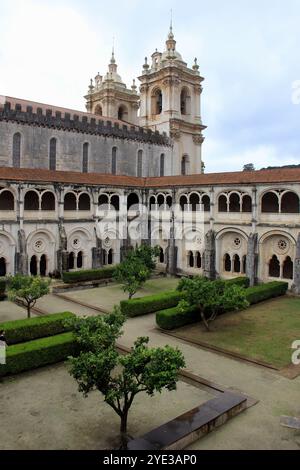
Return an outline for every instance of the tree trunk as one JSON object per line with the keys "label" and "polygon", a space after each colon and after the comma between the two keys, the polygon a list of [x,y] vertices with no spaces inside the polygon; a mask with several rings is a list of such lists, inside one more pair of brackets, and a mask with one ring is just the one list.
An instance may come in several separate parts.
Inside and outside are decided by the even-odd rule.
{"label": "tree trunk", "polygon": [[203,311],[200,311],[201,317],[202,320],[204,324],[206,329],[208,330],[206,331],[210,331],[209,324],[205,317],[205,315]]}
{"label": "tree trunk", "polygon": [[31,317],[31,307],[29,303],[27,306],[27,318],[30,319]]}
{"label": "tree trunk", "polygon": [[126,411],[124,411],[121,417],[120,434],[121,432],[121,449],[123,450],[127,450],[128,441],[127,428],[128,410]]}

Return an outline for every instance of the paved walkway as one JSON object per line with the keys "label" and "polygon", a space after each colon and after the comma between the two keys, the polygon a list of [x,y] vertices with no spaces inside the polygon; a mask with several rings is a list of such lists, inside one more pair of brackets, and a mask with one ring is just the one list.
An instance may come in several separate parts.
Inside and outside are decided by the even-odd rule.
{"label": "paved walkway", "polygon": [[[151,345],[155,346],[168,344],[179,347],[184,354],[188,370],[218,384],[241,391],[258,400],[259,403],[231,421],[223,427],[195,443],[190,449],[277,449],[281,450],[288,449],[300,450],[300,432],[281,427],[279,423],[281,415],[300,416],[300,376],[293,380],[286,379],[275,372],[260,367],[235,360],[203,349],[162,333],[155,328],[155,315],[148,315],[132,319],[128,319],[124,328],[124,334],[119,342],[129,347],[138,336],[149,336]],[[39,302],[39,307],[50,313],[66,310],[70,310],[80,315],[91,314],[95,315],[95,311],[64,301],[50,294]]]}

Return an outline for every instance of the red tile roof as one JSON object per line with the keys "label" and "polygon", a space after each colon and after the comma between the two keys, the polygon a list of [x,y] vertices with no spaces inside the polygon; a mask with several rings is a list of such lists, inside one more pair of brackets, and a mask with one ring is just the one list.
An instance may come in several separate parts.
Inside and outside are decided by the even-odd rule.
{"label": "red tile roof", "polygon": [[194,175],[141,178],[130,176],[93,173],[87,173],[60,171],[52,171],[45,169],[32,169],[22,168],[0,167],[0,181],[11,181],[41,183],[55,182],[60,183],[87,185],[95,185],[129,187],[138,187],[161,188],[183,186],[235,185],[252,184],[262,184],[285,183],[300,182],[300,168],[268,170],[264,170],[249,172],[233,172],[213,173]]}

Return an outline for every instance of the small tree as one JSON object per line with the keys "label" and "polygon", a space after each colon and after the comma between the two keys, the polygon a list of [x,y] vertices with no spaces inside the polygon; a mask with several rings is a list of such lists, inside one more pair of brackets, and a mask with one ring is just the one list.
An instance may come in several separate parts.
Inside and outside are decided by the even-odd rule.
{"label": "small tree", "polygon": [[253,163],[247,163],[249,164],[245,164],[243,167],[243,171],[255,171],[255,167]]}
{"label": "small tree", "polygon": [[129,252],[125,260],[116,267],[114,274],[114,279],[121,283],[123,286],[123,290],[128,293],[129,299],[131,299],[142,285],[149,279],[156,265],[155,258],[159,253],[159,248],[153,248],[147,245],[143,245],[130,252]]}
{"label": "small tree", "polygon": [[216,319],[219,313],[221,312],[246,308],[249,304],[245,296],[245,289],[233,284],[229,284],[221,280],[211,281],[203,277],[195,277],[191,279],[182,279],[177,288],[185,293],[185,299],[180,302],[179,306],[185,309],[187,305],[198,308],[200,312],[201,318],[207,330],[210,331],[209,324]]}
{"label": "small tree", "polygon": [[18,300],[27,310],[27,317],[30,318],[31,316],[31,310],[35,305],[37,300],[43,296],[49,293],[50,280],[44,279],[38,276],[35,277],[31,276],[27,276],[16,274],[18,275],[8,278],[8,296],[9,300],[13,301]]}
{"label": "small tree", "polygon": [[180,368],[186,366],[182,353],[177,349],[167,346],[163,348],[148,348],[149,338],[142,337],[137,339],[130,353],[126,355],[119,354],[115,344],[118,337],[122,334],[121,329],[125,318],[116,307],[114,313],[94,318],[78,319],[72,320],[75,337],[81,351],[79,357],[69,357],[70,373],[79,384],[79,391],[83,393],[85,397],[93,390],[97,390],[103,394],[105,402],[120,416],[120,428],[122,447],[126,448],[128,439],[127,432],[128,413],[137,394],[144,392],[151,396],[156,392],[160,392],[164,389],[175,390]]}

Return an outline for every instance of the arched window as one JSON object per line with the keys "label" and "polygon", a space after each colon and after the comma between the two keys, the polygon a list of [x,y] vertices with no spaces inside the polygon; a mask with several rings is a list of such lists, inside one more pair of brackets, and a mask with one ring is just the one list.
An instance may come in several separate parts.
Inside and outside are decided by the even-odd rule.
{"label": "arched window", "polygon": [[152,96],[152,114],[157,115],[161,114],[162,112],[163,104],[163,100],[162,93],[160,89],[157,89]]}
{"label": "arched window", "polygon": [[13,137],[13,163],[13,167],[18,168],[20,168],[21,162],[21,134],[19,133],[15,133]]}
{"label": "arched window", "polygon": [[224,259],[224,271],[227,272],[231,272],[231,258],[229,254],[225,254]]}
{"label": "arched window", "polygon": [[196,211],[199,210],[200,200],[199,195],[195,193],[192,193],[190,196],[190,203],[192,211]]}
{"label": "arched window", "polygon": [[202,260],[200,252],[197,252],[197,260],[196,258],[197,268],[199,268],[199,270],[202,266]]}
{"label": "arched window", "polygon": [[188,208],[186,207],[188,204],[188,200],[186,195],[182,195],[184,196],[181,196],[180,200],[180,204],[181,210],[185,211],[184,210]]}
{"label": "arched window", "polygon": [[233,269],[234,273],[240,273],[241,271],[241,266],[240,259],[239,255],[235,254],[237,255],[234,255],[233,262]]}
{"label": "arched window", "polygon": [[218,201],[218,211],[221,212],[227,212],[227,199],[225,195],[220,195]]}
{"label": "arched window", "polygon": [[202,198],[202,202],[203,208],[205,212],[210,212],[210,197],[208,195],[204,195]]}
{"label": "arched window", "polygon": [[262,212],[265,213],[278,213],[279,211],[279,202],[278,195],[272,192],[267,192],[269,193],[264,194],[262,200]]}
{"label": "arched window", "polygon": [[190,114],[190,97],[187,89],[185,88],[183,88],[181,92],[180,101],[180,105],[181,113],[182,115],[186,115]]}
{"label": "arched window", "polygon": [[283,266],[283,278],[286,279],[293,279],[293,263],[290,257],[288,255],[284,261]]}
{"label": "arched window", "polygon": [[166,202],[167,205],[170,209],[172,205],[172,196],[169,195],[168,197],[167,195]]}
{"label": "arched window", "polygon": [[12,211],[14,210],[14,195],[9,191],[4,191],[0,193],[0,210],[3,211],[7,211],[5,210]]}
{"label": "arched window", "polygon": [[229,212],[240,212],[240,198],[239,194],[235,193],[233,193],[230,195],[229,202]]}
{"label": "arched window", "polygon": [[160,263],[164,263],[165,262],[165,258],[164,251],[162,247],[160,247],[160,253],[159,257]]}
{"label": "arched window", "polygon": [[280,263],[276,255],[275,256],[274,254],[269,263],[269,276],[272,277],[279,278],[280,276]]}
{"label": "arched window", "polygon": [[90,197],[88,194],[84,193],[80,195],[78,205],[78,210],[81,211],[90,211],[91,206],[91,202]]}
{"label": "arched window", "polygon": [[115,147],[113,147],[112,152],[111,170],[111,173],[114,175],[116,175],[117,171],[117,148]]}
{"label": "arched window", "polygon": [[149,202],[149,206],[150,210],[155,210],[156,208],[156,201],[155,196],[151,196]]}
{"label": "arched window", "polygon": [[164,208],[165,204],[165,197],[161,194],[159,194],[157,198],[157,203],[159,208],[162,207]]}
{"label": "arched window", "polygon": [[45,211],[54,211],[55,209],[55,197],[53,193],[51,192],[47,192],[42,195],[41,205],[41,209]]}
{"label": "arched window", "polygon": [[57,142],[56,138],[52,138],[50,141],[49,148],[49,169],[53,171],[57,170],[56,169],[56,158],[57,146]]}
{"label": "arched window", "polygon": [[32,276],[36,276],[37,274],[37,258],[35,255],[31,257],[30,264],[30,273]]}
{"label": "arched window", "polygon": [[281,212],[284,213],[299,213],[300,206],[299,203],[299,198],[297,194],[291,191],[284,194],[283,195],[281,201]]}
{"label": "arched window", "polygon": [[189,265],[190,267],[194,267],[194,256],[192,251],[190,251],[189,254]]}
{"label": "arched window", "polygon": [[247,257],[245,254],[243,257],[243,264],[242,262],[243,266],[243,271],[242,271],[245,275],[247,268]]}
{"label": "arched window", "polygon": [[89,143],[84,143],[83,146],[83,150],[82,167],[82,172],[84,173],[88,173],[89,154]]}
{"label": "arched window", "polygon": [[189,157],[186,155],[182,157],[181,166],[181,174],[183,175],[187,175],[189,170],[188,165],[189,167]]}
{"label": "arched window", "polygon": [[1,257],[0,260],[0,277],[6,276],[6,261],[4,257]]}
{"label": "arched window", "polygon": [[77,268],[79,269],[83,267],[83,254],[81,250],[79,253],[78,251],[77,260]]}
{"label": "arched window", "polygon": [[99,115],[97,116],[102,116],[103,114],[102,108],[101,105],[97,105],[95,109],[94,114]]}
{"label": "arched window", "polygon": [[123,121],[128,119],[128,112],[126,106],[121,105],[118,110],[118,120],[123,120]]}
{"label": "arched window", "polygon": [[160,156],[160,175],[162,178],[165,174],[165,156],[166,155],[162,154]]}
{"label": "arched window", "polygon": [[137,194],[136,193],[132,193],[128,195],[127,200],[127,210],[137,210],[137,208],[133,208],[132,206],[137,206],[139,203],[139,199]]}
{"label": "arched window", "polygon": [[46,255],[43,254],[40,259],[40,274],[42,277],[46,276],[47,268],[47,262]]}
{"label": "arched window", "polygon": [[74,269],[74,265],[75,257],[73,252],[70,252],[68,256],[68,270],[70,270]]}
{"label": "arched window", "polygon": [[109,199],[108,195],[104,194],[101,194],[98,199],[98,206],[101,206],[101,209],[104,210],[109,210]]}
{"label": "arched window", "polygon": [[119,196],[117,195],[113,195],[111,198],[111,206],[117,211],[119,211]]}
{"label": "arched window", "polygon": [[246,212],[251,213],[252,211],[252,200],[250,196],[248,195],[244,195],[242,201],[242,212]]}
{"label": "arched window", "polygon": [[107,264],[110,265],[114,264],[113,263],[113,252],[111,248],[108,252],[107,260]]}
{"label": "arched window", "polygon": [[138,151],[137,162],[137,177],[142,177],[143,165],[143,151],[141,150]]}
{"label": "arched window", "polygon": [[24,210],[34,211],[38,211],[39,209],[39,198],[38,194],[34,191],[29,191],[25,194],[24,203]]}
{"label": "arched window", "polygon": [[73,193],[68,193],[65,195],[64,202],[64,210],[67,211],[76,211],[77,207],[77,203],[75,194]]}

